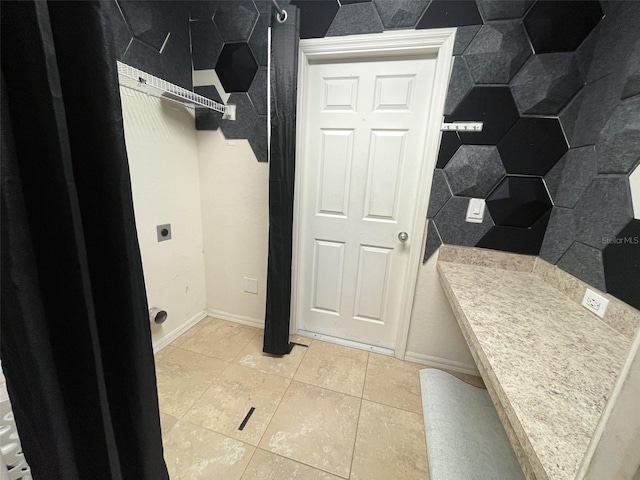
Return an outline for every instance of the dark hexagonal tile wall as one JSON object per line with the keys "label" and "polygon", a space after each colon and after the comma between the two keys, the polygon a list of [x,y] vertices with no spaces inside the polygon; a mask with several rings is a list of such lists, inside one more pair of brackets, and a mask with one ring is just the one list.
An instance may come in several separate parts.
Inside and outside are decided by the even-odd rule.
{"label": "dark hexagonal tile wall", "polygon": [[514,227],[526,228],[530,227],[552,208],[552,204],[542,179],[538,177],[519,177],[507,176],[491,193],[486,200],[487,206],[496,225]]}
{"label": "dark hexagonal tile wall", "polygon": [[557,264],[561,269],[571,274],[589,284],[603,291],[606,291],[606,287],[602,256],[601,250],[592,247],[576,241],[570,247],[559,260]]}
{"label": "dark hexagonal tile wall", "polygon": [[264,114],[257,118],[250,134],[248,137],[248,141],[259,163],[260,162],[268,162],[268,151],[267,118]]}
{"label": "dark hexagonal tile wall", "polygon": [[224,45],[224,40],[215,23],[210,20],[190,21],[191,35],[191,44],[193,67],[194,70],[214,69]]}
{"label": "dark hexagonal tile wall", "polygon": [[357,34],[379,33],[385,30],[377,10],[370,1],[365,3],[357,3],[341,6],[325,36],[339,36]]}
{"label": "dark hexagonal tile wall", "polygon": [[507,173],[512,174],[535,175],[541,176],[546,174],[568,150],[568,146],[558,119],[552,118],[533,118],[522,117],[497,145]]}
{"label": "dark hexagonal tile wall", "polygon": [[189,17],[188,9],[187,5],[176,2],[150,1],[130,0],[124,1],[120,0],[118,3],[129,27],[134,36],[159,52],[168,35],[174,26],[176,21],[184,20],[186,28]]}
{"label": "dark hexagonal tile wall", "polygon": [[213,19],[223,37],[226,42],[241,42],[248,41],[251,34],[258,19],[259,13],[253,1],[249,0],[235,0],[233,1],[220,1],[216,10]]}
{"label": "dark hexagonal tile wall", "polygon": [[106,10],[108,19],[112,30],[114,39],[117,59],[121,60],[129,45],[133,36],[116,1],[104,2],[103,5]]}
{"label": "dark hexagonal tile wall", "polygon": [[440,147],[437,161],[436,168],[441,169],[445,167],[448,162],[462,144],[457,132],[451,131],[442,132]]}
{"label": "dark hexagonal tile wall", "polygon": [[601,177],[594,179],[575,206],[574,211],[577,229],[574,239],[598,249],[603,249],[606,245],[604,239],[612,237],[626,225],[633,217],[629,185],[627,178],[615,177]]}
{"label": "dark hexagonal tile wall", "polygon": [[428,223],[425,250],[423,258],[423,263],[427,262],[427,261],[440,246],[442,243],[442,241],[437,230],[437,226],[433,220],[429,220]]}
{"label": "dark hexagonal tile wall", "polygon": [[464,57],[469,67],[470,73],[477,84],[507,84],[531,55],[532,51],[524,29],[520,21],[501,21],[487,23],[481,29],[464,52]]}
{"label": "dark hexagonal tile wall", "polygon": [[234,93],[230,95],[227,104],[231,104],[236,105],[236,120],[220,120],[220,128],[227,139],[247,139],[253,131],[256,120],[258,116],[252,103],[247,93]]}
{"label": "dark hexagonal tile wall", "polygon": [[444,169],[449,184],[454,195],[479,198],[484,198],[506,173],[496,146],[470,145],[462,145],[448,163]]}
{"label": "dark hexagonal tile wall", "polygon": [[602,173],[630,173],[640,160],[640,95],[623,100],[616,107],[601,132],[596,147],[598,155],[598,170]]}
{"label": "dark hexagonal tile wall", "polygon": [[249,46],[245,43],[227,43],[224,46],[215,67],[216,72],[224,89],[227,93],[236,92],[247,92],[249,89],[258,70],[258,66]]}
{"label": "dark hexagonal tile wall", "polygon": [[[416,27],[418,29],[456,27],[475,25],[481,25],[483,22],[475,1],[473,0],[431,0],[428,5]],[[393,3],[386,0],[380,0],[380,2]]]}
{"label": "dark hexagonal tile wall", "polygon": [[524,20],[525,26],[536,53],[544,53],[574,51],[589,34],[604,15],[599,2],[590,0],[539,0],[529,11]]}
{"label": "dark hexagonal tile wall", "polygon": [[435,169],[434,171],[430,196],[429,201],[427,217],[432,218],[436,216],[437,214],[452,196],[452,194],[444,173],[442,169]]}
{"label": "dark hexagonal tile wall", "polygon": [[538,255],[544,238],[551,211],[546,211],[530,228],[522,228],[496,225],[489,230],[476,245],[478,247],[487,248],[515,253],[530,255]]}
{"label": "dark hexagonal tile wall", "polygon": [[560,207],[573,208],[586,189],[597,174],[597,160],[594,146],[586,146],[575,149],[570,149],[544,177],[548,189],[554,204]]}
{"label": "dark hexagonal tile wall", "polygon": [[553,207],[551,214],[539,254],[541,258],[555,265],[561,257],[569,248],[575,239],[577,231],[576,219],[573,210],[568,208]]}
{"label": "dark hexagonal tile wall", "polygon": [[514,99],[521,113],[526,114],[553,115],[558,113],[583,85],[582,77],[574,53],[553,53],[547,54],[533,55],[513,79],[510,84]]}
{"label": "dark hexagonal tile wall", "polygon": [[268,13],[261,13],[261,14],[249,40],[249,45],[259,66],[267,66],[268,60],[268,28],[270,25],[270,17]]}
{"label": "dark hexagonal tile wall", "polygon": [[637,309],[640,309],[640,290],[639,286],[640,272],[640,220],[631,220],[615,237],[609,239],[610,242],[603,251],[604,274],[608,292]]}
{"label": "dark hexagonal tile wall", "polygon": [[493,20],[511,19],[524,17],[524,15],[534,2],[534,0],[477,0],[478,7],[484,19],[488,21]]}
{"label": "dark hexagonal tile wall", "polygon": [[458,27],[456,33],[453,52],[454,56],[462,55],[475,36],[478,32],[482,25],[471,25],[467,26]]}
{"label": "dark hexagonal tile wall", "polygon": [[385,0],[372,0],[375,7],[378,12],[385,30],[386,29],[414,28],[430,0],[396,0],[392,2]]}
{"label": "dark hexagonal tile wall", "polygon": [[446,115],[450,115],[460,102],[469,92],[473,88],[474,84],[473,80],[469,72],[466,62],[463,57],[459,56],[454,58],[454,62],[446,97],[444,113]]}
{"label": "dark hexagonal tile wall", "polygon": [[290,3],[300,9],[300,39],[313,38],[320,38],[325,36],[338,11],[340,6],[337,0],[294,0]]}
{"label": "dark hexagonal tile wall", "polygon": [[468,246],[475,246],[478,241],[488,232],[493,225],[493,222],[490,214],[486,209],[482,223],[471,223],[465,221],[466,213],[469,202],[469,198],[456,197],[452,197],[444,206],[436,216],[434,220],[443,243],[450,244]]}
{"label": "dark hexagonal tile wall", "polygon": [[482,131],[473,133],[459,132],[459,136],[462,142],[466,144],[496,145],[515,123],[519,117],[518,111],[509,88],[505,87],[483,87],[475,86],[445,121],[482,121],[484,125]]}
{"label": "dark hexagonal tile wall", "polygon": [[259,115],[267,115],[267,67],[260,67],[254,78],[248,93],[251,100],[256,110]]}

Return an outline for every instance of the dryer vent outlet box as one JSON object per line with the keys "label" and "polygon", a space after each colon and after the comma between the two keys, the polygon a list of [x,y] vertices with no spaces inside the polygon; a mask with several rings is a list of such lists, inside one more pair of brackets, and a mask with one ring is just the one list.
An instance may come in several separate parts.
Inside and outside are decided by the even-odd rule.
{"label": "dryer vent outlet box", "polygon": [[171,225],[169,224],[165,224],[163,225],[158,225],[157,228],[157,238],[158,242],[166,241],[171,239]]}

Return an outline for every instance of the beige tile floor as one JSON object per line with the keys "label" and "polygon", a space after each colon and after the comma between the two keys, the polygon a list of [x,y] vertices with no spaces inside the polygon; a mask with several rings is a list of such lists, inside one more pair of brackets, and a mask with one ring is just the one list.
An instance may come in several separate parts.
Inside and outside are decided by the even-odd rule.
{"label": "beige tile floor", "polygon": [[[262,354],[262,330],[213,318],[206,318],[156,355],[156,368],[165,458],[172,480],[287,480],[291,479],[316,480],[397,480],[428,479],[428,472],[418,373],[423,366],[372,353],[300,337],[292,339],[309,347],[296,346],[290,355],[280,358]],[[251,407],[256,408],[242,432],[238,427]],[[464,380],[481,385],[481,379],[459,374]]]}

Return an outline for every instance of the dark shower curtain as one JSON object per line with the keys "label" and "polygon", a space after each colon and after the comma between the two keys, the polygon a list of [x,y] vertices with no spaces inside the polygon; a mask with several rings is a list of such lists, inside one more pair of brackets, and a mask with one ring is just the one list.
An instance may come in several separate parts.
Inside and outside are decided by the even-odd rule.
{"label": "dark shower curtain", "polygon": [[24,452],[35,479],[94,480],[160,480],[169,478],[163,459],[153,357],[140,255],[137,240],[112,38],[99,2],[1,1],[2,122],[1,127],[1,349],[2,363]]}
{"label": "dark shower curtain", "polygon": [[271,154],[269,170],[269,236],[266,313],[263,351],[277,356],[290,353],[289,332],[291,285],[293,206],[295,165],[297,70],[299,27],[298,9],[292,5],[285,6],[289,18],[283,23],[272,20],[271,59]]}

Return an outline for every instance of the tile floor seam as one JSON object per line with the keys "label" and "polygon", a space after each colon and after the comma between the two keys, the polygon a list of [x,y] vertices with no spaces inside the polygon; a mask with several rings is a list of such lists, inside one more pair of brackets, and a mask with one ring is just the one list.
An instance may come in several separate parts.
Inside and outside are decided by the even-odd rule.
{"label": "tile floor seam", "polygon": [[[284,393],[280,399],[268,423],[256,445],[257,449],[261,443],[273,420],[277,412],[281,405],[283,400],[287,394],[293,383],[293,377],[290,381],[288,386]],[[289,459],[292,460],[294,459]]]}
{"label": "tile floor seam", "polygon": [[242,480],[246,473],[248,468],[252,461],[255,454],[258,449],[258,447],[256,446],[253,451],[246,465],[239,478],[239,480]]}
{"label": "tile floor seam", "polygon": [[[285,378],[292,381],[294,377],[297,372],[297,370],[304,359],[307,353],[308,347],[298,347],[306,349],[292,377],[289,377],[280,373],[272,372],[258,368],[245,365],[239,363],[242,353],[247,346],[253,341],[253,337],[250,342],[241,350],[231,363],[256,370],[264,373],[278,376],[282,378]],[[273,356],[271,357],[275,358],[278,356]]]}
{"label": "tile floor seam", "polygon": [[[212,386],[215,382],[217,380],[224,374],[231,364],[228,362],[224,362],[228,364],[225,367],[204,390],[201,395],[197,397],[193,403],[187,408],[185,412],[179,419],[184,419],[184,418],[202,397]],[[214,433],[220,433],[219,431]],[[193,422],[189,422],[190,423],[194,424]]]}
{"label": "tile floor seam", "polygon": [[358,415],[358,420],[356,424],[356,430],[353,443],[351,461],[349,469],[349,474],[347,478],[351,478],[352,473],[353,469],[353,464],[355,457],[355,449],[357,441],[359,426],[360,428],[360,419],[362,411],[362,407],[364,399],[363,397],[364,393],[364,387],[369,364],[370,352],[367,352],[367,361],[365,366],[364,379],[360,400]]}
{"label": "tile floor seam", "polygon": [[267,453],[281,458],[290,461],[294,462],[325,473],[346,480],[350,477],[344,477],[341,475],[325,470],[321,467],[315,466],[300,460],[285,456],[275,452],[268,450],[266,450],[260,447],[256,447],[256,450],[260,450]]}

